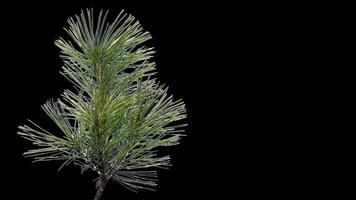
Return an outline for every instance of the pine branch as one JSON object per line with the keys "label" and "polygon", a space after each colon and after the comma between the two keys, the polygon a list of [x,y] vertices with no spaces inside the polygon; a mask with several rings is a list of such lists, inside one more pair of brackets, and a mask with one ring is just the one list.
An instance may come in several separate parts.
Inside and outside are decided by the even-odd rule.
{"label": "pine branch", "polygon": [[158,83],[155,78],[155,63],[150,60],[154,52],[152,49],[141,45],[151,38],[150,34],[143,30],[139,22],[132,16],[121,12],[111,25],[106,22],[108,12],[100,12],[98,18],[94,20],[93,10],[88,10],[68,20],[69,28],[65,29],[72,41],[59,38],[55,43],[61,50],[64,65],[61,72],[74,86],[75,90],[65,90],[59,100],[51,100],[41,106],[63,134],[58,136],[47,131],[32,122],[33,128],[26,125],[20,126],[18,134],[32,143],[37,147],[26,152],[25,156],[35,157],[35,161],[43,161],[60,160],[64,161],[62,168],[72,162],[84,171],[89,169],[98,173],[97,192],[95,199],[99,200],[107,183],[111,178],[125,187],[134,191],[145,189],[153,190],[156,185],[157,174],[156,169],[170,166],[169,156],[159,156],[156,152],[159,147],[175,145],[179,143],[185,124],[175,123],[187,117],[183,100],[174,100],[172,96],[168,94],[168,88]]}

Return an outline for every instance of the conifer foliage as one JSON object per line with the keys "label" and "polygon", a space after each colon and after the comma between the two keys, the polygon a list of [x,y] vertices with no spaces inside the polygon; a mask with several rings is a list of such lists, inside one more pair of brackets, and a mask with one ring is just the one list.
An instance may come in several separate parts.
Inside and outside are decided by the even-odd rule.
{"label": "conifer foliage", "polygon": [[35,161],[51,161],[58,160],[63,162],[61,168],[71,163],[80,167],[82,172],[89,170],[95,171],[98,175],[96,186],[97,190],[94,200],[101,199],[105,187],[110,179],[131,190],[147,189],[152,190],[156,186],[157,168],[167,168],[170,164],[170,157],[156,154],[158,147],[175,145],[179,143],[185,124],[179,122],[187,116],[183,100],[174,100],[172,96],[168,94],[167,87],[159,83],[156,79],[155,63],[151,59],[155,50],[142,44],[151,38],[149,33],[143,30],[139,22],[131,15],[127,15],[122,11],[111,24],[107,22],[108,11],[101,11],[95,18],[93,10],[87,10],[68,20],[69,27],[65,29],[69,36],[69,40],[60,38],[54,42],[61,50],[64,65],[61,72],[73,85],[73,89],[64,90],[59,99],[47,101],[42,107],[45,112],[53,121],[60,131],[49,131],[45,130],[35,123],[29,120],[28,125],[19,126],[18,134],[32,142],[35,147],[24,153],[25,157],[33,157]]}

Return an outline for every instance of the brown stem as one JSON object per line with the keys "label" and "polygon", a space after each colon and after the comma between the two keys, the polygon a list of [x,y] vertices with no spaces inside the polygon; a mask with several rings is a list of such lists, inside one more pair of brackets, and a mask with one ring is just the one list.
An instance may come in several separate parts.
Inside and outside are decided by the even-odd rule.
{"label": "brown stem", "polygon": [[103,177],[102,179],[101,177],[99,188],[97,190],[94,200],[101,200],[102,196],[103,193],[105,188],[108,181],[109,180],[105,177]]}

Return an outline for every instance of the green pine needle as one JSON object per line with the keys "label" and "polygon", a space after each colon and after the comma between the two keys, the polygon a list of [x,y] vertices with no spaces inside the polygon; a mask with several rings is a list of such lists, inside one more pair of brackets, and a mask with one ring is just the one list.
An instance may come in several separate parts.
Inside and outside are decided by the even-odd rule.
{"label": "green pine needle", "polygon": [[156,154],[157,147],[177,145],[185,124],[172,123],[186,118],[185,104],[180,100],[174,100],[172,96],[168,94],[167,87],[160,84],[153,77],[155,73],[155,64],[151,59],[154,53],[153,48],[146,47],[141,44],[152,38],[150,34],[143,30],[139,22],[132,16],[121,12],[111,25],[106,22],[108,12],[101,11],[95,21],[92,9],[68,20],[69,28],[65,29],[71,40],[60,38],[54,42],[61,50],[64,65],[61,72],[74,86],[74,90],[65,90],[60,99],[50,100],[41,107],[53,121],[62,133],[59,137],[30,121],[31,125],[19,126],[19,135],[33,143],[36,147],[23,154],[27,157],[34,157],[34,161],[42,161],[63,160],[61,168],[71,163],[81,167],[82,171],[90,169],[98,173],[98,188],[105,179],[112,179],[131,190],[148,189],[152,190],[156,185],[157,173],[155,169],[168,167],[170,163],[169,156],[160,156]]}

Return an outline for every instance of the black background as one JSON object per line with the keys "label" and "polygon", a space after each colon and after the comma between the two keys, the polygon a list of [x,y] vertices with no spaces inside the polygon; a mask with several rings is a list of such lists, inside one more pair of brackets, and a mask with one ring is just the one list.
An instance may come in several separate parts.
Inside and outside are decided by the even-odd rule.
{"label": "black background", "polygon": [[324,165],[319,164],[334,154],[317,145],[333,146],[332,142],[327,143],[327,131],[320,131],[321,126],[330,130],[333,123],[328,123],[319,116],[327,116],[329,104],[324,106],[326,98],[318,98],[334,87],[326,79],[335,81],[334,68],[328,68],[334,57],[329,55],[332,38],[330,24],[335,23],[332,9],[323,9],[322,5],[273,4],[253,3],[247,5],[219,2],[179,1],[155,2],[123,1],[90,1],[80,2],[50,1],[52,2],[26,4],[14,2],[1,6],[1,107],[1,181],[4,186],[0,188],[1,194],[9,195],[9,199],[65,199],[92,199],[95,192],[93,181],[94,174],[88,173],[81,175],[78,167],[70,166],[57,173],[60,163],[31,163],[30,159],[23,158],[22,153],[32,146],[16,135],[17,127],[30,119],[50,130],[55,127],[42,111],[40,105],[50,98],[57,98],[64,89],[72,87],[59,73],[62,63],[59,57],[59,50],[53,43],[58,37],[67,35],[63,31],[67,18],[79,13],[81,9],[93,8],[97,11],[102,8],[111,10],[112,17],[123,9],[137,17],[144,29],[151,33],[153,38],[148,44],[157,50],[154,60],[158,63],[158,78],[170,87],[170,93],[186,102],[188,113],[187,135],[179,146],[168,148],[166,152],[172,156],[173,166],[168,170],[160,171],[159,186],[156,192],[146,192],[132,193],[119,185],[110,182],[104,195],[103,199],[142,199],[203,198],[207,196],[216,199],[240,198],[247,199],[271,197],[285,199],[309,196],[318,197],[322,193],[329,196],[334,190],[327,187],[331,180]]}
{"label": "black background", "polygon": [[[103,199],[161,199],[182,198],[199,198],[204,194],[223,195],[223,190],[236,186],[233,176],[227,171],[238,158],[227,156],[229,135],[237,133],[225,130],[227,125],[233,117],[222,114],[226,111],[233,112],[234,106],[228,104],[237,100],[229,97],[231,93],[239,93],[238,89],[231,92],[229,84],[235,81],[227,71],[234,67],[225,62],[233,56],[224,45],[228,44],[234,47],[235,36],[229,26],[228,17],[232,11],[218,5],[205,3],[194,5],[190,3],[174,2],[147,3],[122,1],[109,2],[97,1],[78,3],[57,1],[48,3],[10,4],[2,6],[3,61],[1,76],[2,94],[1,103],[3,107],[2,112],[4,117],[1,144],[3,181],[7,183],[0,189],[3,194],[9,195],[10,199],[43,199],[92,199],[95,193],[93,178],[94,174],[87,172],[82,176],[78,167],[70,166],[57,173],[57,170],[61,163],[33,163],[22,156],[23,152],[31,147],[30,143],[16,135],[17,126],[26,123],[26,119],[31,119],[50,131],[54,126],[40,107],[49,98],[58,98],[61,92],[71,86],[59,73],[62,63],[59,57],[59,50],[53,43],[59,36],[68,38],[63,28],[66,24],[67,18],[79,13],[81,9],[93,8],[97,11],[102,8],[109,9],[113,18],[122,9],[134,15],[141,23],[144,29],[150,32],[154,38],[148,44],[156,48],[155,60],[158,66],[158,77],[164,83],[170,86],[170,92],[177,98],[183,98],[187,105],[188,117],[187,137],[182,140],[182,144],[166,150],[172,156],[173,168],[160,171],[159,184],[156,192],[146,192],[133,193],[115,183],[110,182],[104,195]],[[233,184],[221,181],[226,178],[230,178]]]}

